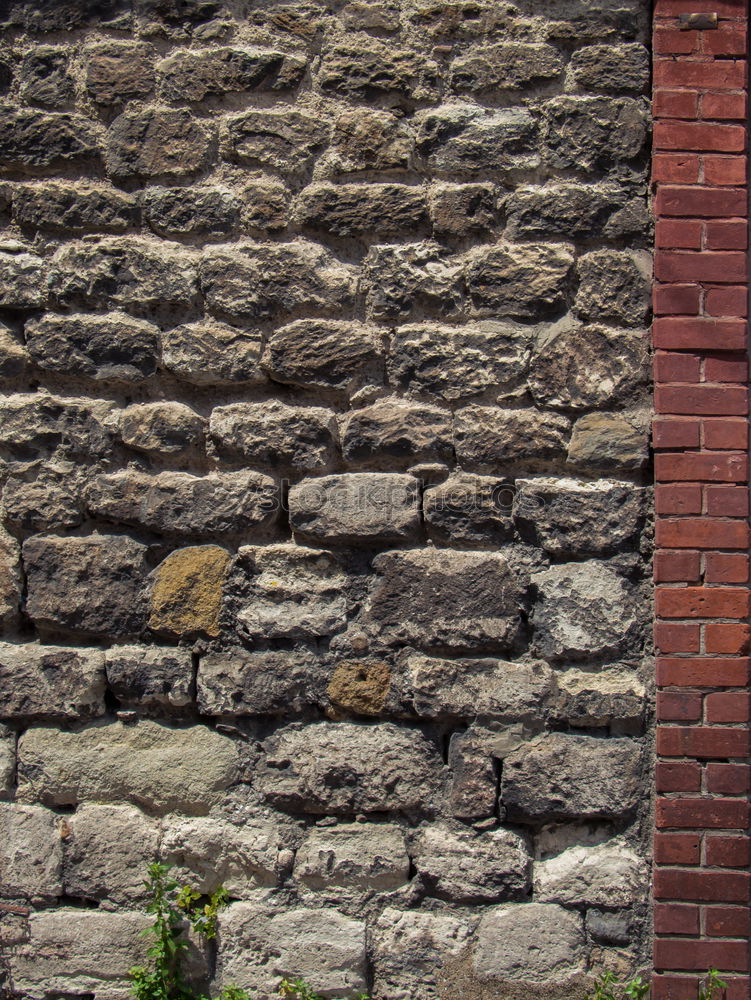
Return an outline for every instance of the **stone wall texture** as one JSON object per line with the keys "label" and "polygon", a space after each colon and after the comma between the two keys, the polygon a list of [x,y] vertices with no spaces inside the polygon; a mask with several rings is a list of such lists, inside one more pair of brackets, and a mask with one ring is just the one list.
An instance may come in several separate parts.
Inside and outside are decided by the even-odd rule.
{"label": "stone wall texture", "polygon": [[369,991],[382,1000],[442,1000],[577,996],[603,967],[625,975],[648,965],[651,796],[649,385],[646,335],[651,279],[648,173],[649,4],[641,0],[300,0],[234,3],[217,0],[3,2],[0,127],[0,446],[3,528],[0,534],[0,869],[2,970],[23,997],[126,997],[126,972],[143,951],[143,871],[157,857],[205,892],[224,882],[231,896],[215,945],[196,958],[196,976],[214,990],[233,983],[270,998],[283,974],[301,974],[329,998]]}

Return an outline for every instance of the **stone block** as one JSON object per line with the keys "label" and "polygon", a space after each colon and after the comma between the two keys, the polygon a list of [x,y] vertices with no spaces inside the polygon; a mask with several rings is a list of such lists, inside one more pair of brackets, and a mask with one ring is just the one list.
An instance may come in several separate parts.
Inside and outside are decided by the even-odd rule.
{"label": "stone block", "polygon": [[53,719],[79,721],[105,715],[104,695],[105,689],[104,654],[99,650],[40,645],[34,643],[20,644],[1,642],[0,647],[0,720],[49,720]]}
{"label": "stone block", "polygon": [[511,463],[522,462],[528,467],[560,459],[565,452],[570,422],[564,415],[530,409],[508,409],[470,405],[457,411],[454,420],[454,434],[457,459],[463,467],[496,472],[500,468],[508,468]]}
{"label": "stone block", "polygon": [[378,399],[375,403],[352,411],[341,418],[341,446],[345,460],[352,463],[370,463],[387,459],[392,464],[413,464],[419,461],[437,461],[448,460],[453,456],[450,414],[445,410],[435,406],[409,401],[396,396]]}
{"label": "stone block", "polygon": [[459,184],[437,183],[430,186],[428,200],[431,219],[435,232],[443,236],[460,237],[470,237],[494,227],[496,218],[496,202],[494,185],[487,183]]}
{"label": "stone block", "polygon": [[17,335],[8,327],[0,323],[0,380],[9,380],[18,378],[23,375],[29,362],[29,357],[24,345]]}
{"label": "stone block", "polygon": [[377,329],[349,321],[318,319],[305,319],[295,321],[272,332],[267,342],[262,361],[263,367],[273,381],[304,388],[352,393],[367,384],[381,383],[383,375],[383,346]]}
{"label": "stone block", "polygon": [[50,168],[79,167],[96,164],[100,155],[98,135],[93,123],[81,116],[69,113],[50,113],[33,109],[15,109],[8,106],[0,110],[0,144],[3,150],[3,170],[43,170]]}
{"label": "stone block", "polygon": [[326,674],[317,657],[311,653],[291,651],[249,651],[238,649],[201,656],[197,679],[197,696],[199,709],[203,715],[226,716],[283,715],[302,712],[323,705],[325,701]]}
{"label": "stone block", "polygon": [[13,218],[21,226],[78,233],[99,232],[121,232],[139,225],[139,209],[134,196],[102,184],[85,183],[80,185],[56,182],[46,182],[38,184],[17,186],[13,195]]}
{"label": "stone block", "polygon": [[500,170],[535,168],[540,162],[536,151],[537,127],[534,117],[524,108],[507,108],[487,110],[472,104],[457,103],[419,112],[415,115],[417,127],[416,148],[430,170],[443,174],[464,173],[472,175],[496,176]]}
{"label": "stone block", "polygon": [[38,45],[24,53],[19,72],[20,94],[25,101],[51,107],[57,107],[71,102],[74,97],[74,81],[69,71],[70,51],[63,46],[45,45]]}
{"label": "stone block", "polygon": [[123,104],[131,99],[141,99],[152,92],[154,87],[154,50],[150,44],[137,42],[108,40],[102,43],[86,45],[82,53],[84,84],[88,96],[97,103],[107,105]]}
{"label": "stone block", "polygon": [[469,252],[466,261],[467,288],[473,316],[510,317],[523,320],[543,319],[556,313],[564,306],[567,288],[575,260],[568,246],[557,244],[500,244],[495,246],[477,248]]}
{"label": "stone block", "polygon": [[119,180],[156,177],[183,178],[203,172],[209,168],[215,158],[216,134],[212,123],[195,117],[187,109],[147,107],[126,110],[111,123],[105,139],[105,160],[108,173]]}
{"label": "stone block", "polygon": [[646,107],[641,101],[629,98],[557,96],[542,105],[542,127],[543,157],[549,166],[556,169],[573,169],[590,172],[605,169],[622,161],[632,160],[641,153],[647,136],[648,122]]}
{"label": "stone block", "polygon": [[295,857],[294,879],[309,891],[348,894],[354,893],[391,892],[408,882],[410,865],[404,833],[399,827],[391,824],[360,824],[354,823],[322,828],[310,827]]}
{"label": "stone block", "polygon": [[273,178],[263,178],[249,181],[242,189],[240,198],[241,202],[241,215],[244,225],[250,229],[272,232],[284,229],[287,225],[291,193],[285,184]]}
{"label": "stone block", "polygon": [[102,457],[111,450],[113,435],[111,427],[114,404],[107,401],[55,396],[43,391],[6,396],[0,402],[0,445],[24,457],[38,459],[40,455],[56,449],[62,453],[79,456]]}
{"label": "stone block", "polygon": [[42,532],[63,528],[74,528],[81,524],[84,518],[84,512],[81,494],[82,477],[80,464],[58,459],[38,470],[38,476],[28,481],[20,476],[8,476],[2,492],[2,500],[6,524],[26,532]]}
{"label": "stone block", "polygon": [[25,252],[0,252],[0,306],[12,308],[38,308],[44,306],[47,300],[47,292],[48,264],[41,258],[34,254]]}
{"label": "stone block", "polygon": [[0,800],[6,800],[11,798],[14,790],[16,770],[16,733],[4,725],[0,724]]}
{"label": "stone block", "polygon": [[238,454],[251,461],[283,470],[290,469],[305,471],[326,468],[334,458],[336,443],[336,421],[333,411],[319,407],[294,407],[276,400],[257,403],[236,403],[214,408],[211,414],[209,428],[211,437],[222,451]]}
{"label": "stone block", "polygon": [[534,875],[534,898],[542,903],[556,903],[570,907],[605,906],[609,908],[630,907],[644,899],[649,886],[649,868],[644,859],[622,840],[616,839],[594,847],[582,846],[572,847],[556,856],[535,864]]}
{"label": "stone block", "polygon": [[633,327],[643,326],[648,318],[651,302],[652,276],[652,259],[647,252],[638,253],[604,249],[584,254],[577,262],[579,285],[573,309],[582,319]]}
{"label": "stone block", "polygon": [[324,47],[316,82],[324,94],[371,102],[381,95],[400,95],[416,99],[434,98],[437,92],[438,64],[417,52],[398,48],[391,44],[361,33],[352,33],[346,40],[335,42]]}
{"label": "stone block", "polygon": [[331,675],[327,689],[327,696],[335,709],[367,716],[377,716],[382,712],[392,690],[392,671],[390,665],[382,660],[360,659],[362,660],[343,660],[337,663]]}
{"label": "stone block", "polygon": [[568,463],[576,469],[588,472],[595,469],[613,473],[634,471],[643,468],[648,460],[648,446],[649,436],[646,419],[640,415],[604,413],[588,413],[578,419],[573,427],[568,450]]}
{"label": "stone block", "polygon": [[520,186],[505,198],[504,205],[507,217],[506,235],[511,239],[526,238],[584,238],[601,240],[603,235],[613,238],[633,232],[644,233],[648,225],[646,214],[639,220],[630,222],[625,215],[625,207],[631,203],[628,189],[614,183],[582,183],[570,181],[551,181],[542,186]]}
{"label": "stone block", "polygon": [[325,145],[328,133],[328,123],[319,116],[296,110],[253,109],[227,118],[225,125],[225,142],[229,157],[243,165],[268,168],[280,173],[285,177],[299,177],[307,172],[316,156]]}
{"label": "stone block", "polygon": [[650,78],[650,51],[643,45],[635,42],[617,45],[607,44],[585,46],[573,53],[568,72],[569,81],[574,86],[586,91],[601,91],[611,93],[642,93],[647,90]]}
{"label": "stone block", "polygon": [[634,671],[616,666],[601,670],[589,671],[572,668],[562,671],[558,675],[560,699],[555,715],[564,719],[572,726],[589,728],[611,726],[621,731],[641,729],[647,707],[647,697],[644,684]]}
{"label": "stone block", "polygon": [[137,645],[115,645],[105,652],[107,684],[121,705],[143,711],[184,708],[192,703],[193,668],[191,652],[187,649],[175,649]]}
{"label": "stone block", "polygon": [[171,553],[151,574],[149,628],[156,632],[178,637],[201,635],[216,638],[221,632],[219,620],[224,584],[231,557],[227,549],[214,545],[184,547]]}
{"label": "stone block", "polygon": [[217,187],[175,188],[151,187],[144,193],[142,201],[144,215],[151,229],[158,234],[181,237],[198,235],[213,238],[228,237],[237,230],[240,222],[241,202],[233,192]]}
{"label": "stone block", "polygon": [[449,476],[444,482],[424,490],[423,509],[426,528],[429,536],[441,542],[468,548],[502,544],[513,536],[514,528],[510,516],[515,487],[510,481],[490,476],[479,476],[458,472]]}
{"label": "stone block", "polygon": [[306,227],[322,231],[339,237],[385,235],[403,232],[411,233],[426,219],[426,207],[424,195],[420,187],[397,184],[342,184],[318,183],[305,188],[297,198],[293,212],[293,219]]}
{"label": "stone block", "polygon": [[157,69],[160,80],[160,97],[169,102],[196,102],[230,93],[239,93],[253,91],[281,91],[293,88],[302,80],[308,61],[299,55],[287,55],[279,51],[254,47],[240,48],[225,47],[212,49],[178,49],[159,62]]}
{"label": "stone block", "polygon": [[409,123],[386,110],[360,107],[356,109],[343,109],[334,122],[332,132],[330,158],[335,169],[343,173],[355,173],[368,170],[381,171],[399,169],[409,166],[414,146],[414,137]]}
{"label": "stone block", "polygon": [[190,407],[178,402],[156,402],[130,405],[120,412],[119,429],[121,440],[129,447],[148,454],[166,455],[179,454],[202,443],[206,421]]}
{"label": "stone block", "polygon": [[17,624],[19,610],[22,598],[21,555],[20,548],[17,542],[4,528],[0,527],[0,631],[9,631]]}
{"label": "stone block", "polygon": [[62,848],[58,824],[58,815],[41,806],[1,803],[0,808],[0,893],[6,900],[21,897],[33,900],[53,900],[62,894]]}
{"label": "stone block", "polygon": [[563,69],[563,61],[557,49],[547,44],[520,42],[502,42],[494,44],[473,46],[451,63],[451,89],[457,92],[482,93],[489,91],[516,90],[529,85],[539,85],[559,76]]}
{"label": "stone block", "polygon": [[447,804],[450,815],[463,820],[474,820],[488,818],[495,813],[498,783],[495,763],[483,734],[478,733],[474,726],[466,730],[452,733],[449,743],[448,762],[452,774]]}
{"label": "stone block", "polygon": [[478,926],[473,958],[473,972],[482,982],[503,983],[532,983],[539,989],[542,985],[555,986],[585,972],[586,953],[582,917],[553,904],[532,902],[499,906],[485,911]]}
{"label": "stone block", "polygon": [[261,355],[261,336],[256,331],[237,328],[208,318],[196,322],[182,325],[163,332],[162,339],[163,361],[164,367],[179,379],[195,385],[204,386],[245,384],[250,385],[266,382],[259,364]]}
{"label": "stone block", "polygon": [[425,314],[429,316],[455,318],[462,315],[464,303],[464,274],[461,260],[450,255],[446,249],[436,242],[426,241],[417,244],[375,245],[366,254],[363,267],[363,286],[366,293],[367,316],[375,320],[405,320]]}

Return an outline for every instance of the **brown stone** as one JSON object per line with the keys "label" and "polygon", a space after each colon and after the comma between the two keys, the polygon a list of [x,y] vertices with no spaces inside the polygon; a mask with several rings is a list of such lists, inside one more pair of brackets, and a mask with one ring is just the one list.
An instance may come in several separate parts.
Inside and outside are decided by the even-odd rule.
{"label": "brown stone", "polygon": [[328,695],[334,705],[341,709],[364,715],[378,715],[384,707],[391,685],[391,668],[385,661],[349,660],[340,662],[333,671],[328,687]]}
{"label": "brown stone", "polygon": [[155,631],[178,635],[202,633],[214,637],[220,634],[219,617],[224,579],[230,559],[230,552],[218,546],[208,545],[188,547],[174,551],[152,574],[151,609],[148,626]]}

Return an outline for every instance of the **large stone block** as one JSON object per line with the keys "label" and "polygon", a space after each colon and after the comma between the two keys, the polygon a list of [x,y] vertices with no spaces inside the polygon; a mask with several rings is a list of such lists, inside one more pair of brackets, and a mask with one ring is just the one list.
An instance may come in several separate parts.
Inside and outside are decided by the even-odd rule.
{"label": "large stone block", "polygon": [[145,216],[149,225],[156,233],[179,236],[190,236],[199,235],[217,238],[231,235],[240,224],[241,203],[235,194],[228,190],[218,187],[173,188],[151,187],[144,193],[142,201]]}
{"label": "large stone block", "polygon": [[74,81],[70,73],[70,50],[62,46],[46,45],[37,45],[24,54],[19,71],[20,95],[28,102],[50,107],[57,107],[70,102],[74,97]]}
{"label": "large stone block", "polygon": [[586,953],[582,916],[556,905],[533,902],[500,906],[486,911],[479,922],[473,957],[473,968],[476,976],[482,981],[494,983],[498,986],[505,983],[533,983],[539,988],[543,985],[551,987],[584,973]]}
{"label": "large stone block", "polygon": [[112,692],[121,704],[144,711],[172,708],[180,709],[190,704],[192,700],[193,668],[190,650],[134,645],[115,645],[106,651],[105,658],[107,682]]}
{"label": "large stone block", "polygon": [[574,86],[586,91],[602,91],[612,93],[632,92],[641,93],[647,89],[650,77],[650,52],[645,46],[637,43],[615,45],[608,44],[586,46],[573,53],[569,68],[569,77]]}
{"label": "large stone block", "polygon": [[44,306],[47,300],[48,265],[45,260],[35,254],[24,252],[0,252],[0,306],[12,308],[38,308]]}
{"label": "large stone block", "polygon": [[456,184],[437,183],[430,186],[428,198],[431,220],[436,233],[446,236],[467,237],[492,229],[496,218],[496,199],[495,186],[488,183]]}
{"label": "large stone block", "polygon": [[303,190],[296,201],[293,218],[304,226],[342,237],[364,235],[386,235],[402,232],[411,233],[425,220],[426,208],[424,193],[418,187],[396,184],[338,184],[323,183],[311,185]]}
{"label": "large stone block", "polygon": [[146,546],[126,536],[98,535],[65,538],[49,535],[29,538],[23,545],[23,558],[26,572],[28,593],[25,610],[36,626],[47,631],[118,637],[139,635],[145,624],[145,605],[142,593],[148,569],[146,561]]}
{"label": "large stone block", "polygon": [[560,733],[553,733],[523,744],[504,758],[500,799],[510,821],[532,823],[548,820],[581,820],[587,818],[616,818],[632,813],[642,796],[641,751],[640,744],[630,739],[604,739]]}
{"label": "large stone block", "polygon": [[90,232],[121,232],[138,224],[139,214],[135,197],[105,185],[88,183],[77,185],[70,183],[50,182],[14,188],[13,197],[13,213],[15,221],[21,225],[42,229],[63,230],[77,233]]}
{"label": "large stone block", "polygon": [[537,128],[534,117],[525,108],[508,108],[487,110],[471,104],[451,104],[419,113],[415,117],[418,129],[416,148],[431,170],[443,173],[469,173],[495,176],[500,170],[534,168],[540,161],[536,152]]}
{"label": "large stone block", "polygon": [[559,311],[564,305],[569,279],[574,263],[574,258],[569,247],[557,244],[503,244],[474,249],[467,255],[466,276],[468,293],[474,316],[506,316],[524,320],[545,318]]}
{"label": "large stone block", "polygon": [[419,483],[413,476],[385,473],[355,473],[304,480],[290,489],[288,499],[290,524],[295,534],[329,544],[369,545],[394,543],[414,538],[419,529]]}
{"label": "large stone block", "polygon": [[310,827],[296,854],[294,872],[295,880],[316,893],[342,894],[393,891],[408,882],[410,865],[404,833],[399,827],[391,824],[341,824],[333,827]]}
{"label": "large stone block", "polygon": [[363,285],[366,295],[366,306],[369,317],[376,320],[406,320],[420,314],[454,318],[462,315],[465,291],[462,260],[452,256],[437,242],[425,241],[417,244],[377,245],[370,248],[364,260]]}
{"label": "large stone block", "polygon": [[56,168],[64,168],[69,165],[82,166],[87,163],[95,163],[99,157],[99,145],[97,133],[92,123],[82,116],[68,113],[48,113],[36,110],[6,107],[0,110],[0,144],[3,150],[3,166],[5,170]]}
{"label": "large stone block", "polygon": [[302,407],[290,406],[276,399],[257,403],[234,403],[213,408],[209,425],[210,436],[221,450],[276,469],[308,471],[322,469],[331,464],[335,454],[337,425],[335,415],[331,410],[310,406]]}
{"label": "large stone block", "polygon": [[641,101],[629,98],[558,96],[546,102],[542,107],[543,118],[542,135],[545,161],[555,169],[573,168],[582,171],[592,171],[609,167],[620,161],[633,159],[642,151],[646,139],[648,121],[646,107]]}
{"label": "large stone block", "polygon": [[348,321],[317,319],[295,321],[273,332],[267,342],[262,361],[263,367],[274,381],[309,389],[332,390],[353,393],[364,385],[382,382],[383,369],[383,346],[377,329]]}
{"label": "large stone block", "polygon": [[329,124],[319,116],[296,110],[254,109],[228,118],[225,124],[225,141],[229,155],[243,165],[271,168],[286,177],[295,177],[305,173],[326,142]]}
{"label": "large stone block", "polygon": [[438,64],[417,52],[397,48],[391,43],[378,40],[364,33],[353,33],[345,40],[324,47],[317,79],[318,86],[325,93],[347,98],[372,102],[374,98],[384,95],[401,95],[417,99],[435,97],[438,72]]}
{"label": "large stone block", "polygon": [[237,746],[231,739],[204,726],[196,725],[184,728],[173,728],[146,719],[134,724],[111,723],[91,725],[74,733],[48,728],[30,728],[19,740],[19,801],[65,806],[94,801],[106,803],[132,803],[149,811],[164,813],[174,811],[202,815],[219,802],[227,789],[239,779],[239,760]]}
{"label": "large stone block", "polygon": [[267,741],[267,753],[256,774],[257,786],[272,805],[295,812],[352,816],[360,813],[393,811],[431,813],[436,809],[442,788],[443,766],[437,747],[416,730],[398,727],[390,723],[367,725],[322,722],[304,726],[294,724],[280,730]]}
{"label": "large stone block", "polygon": [[216,638],[221,634],[220,617],[223,589],[231,557],[227,549],[214,545],[184,547],[171,553],[151,574],[149,627],[154,631],[177,637],[200,635]]}
{"label": "large stone block", "polygon": [[536,864],[534,872],[534,898],[543,903],[557,903],[570,907],[592,906],[617,907],[630,907],[644,899],[649,885],[649,870],[647,862],[622,840],[614,840],[592,847],[582,846],[572,847],[556,856]]}
{"label": "large stone block", "polygon": [[196,102],[225,94],[258,90],[282,91],[297,86],[305,71],[307,60],[299,55],[288,55],[272,49],[249,48],[181,49],[173,52],[159,63],[157,68],[160,81],[160,97],[171,102]]}
{"label": "large stone block", "polygon": [[0,809],[0,894],[5,898],[22,897],[35,900],[54,899],[62,894],[62,848],[58,824],[58,815],[41,806],[1,803]]}
{"label": "large stone block", "polygon": [[241,329],[209,319],[178,326],[164,332],[162,336],[163,362],[166,369],[181,380],[200,386],[206,386],[261,383],[265,381],[265,377],[259,365],[261,354],[261,336],[256,331]]}
{"label": "large stone block", "polygon": [[614,183],[584,183],[564,181],[560,182],[549,182],[543,186],[519,187],[505,198],[504,205],[507,216],[507,236],[512,239],[533,237],[538,239],[551,238],[585,238],[596,239],[620,237],[631,233],[643,235],[647,230],[648,222],[645,199],[630,193],[629,189]]}
{"label": "large stone block", "polygon": [[224,716],[284,715],[322,706],[325,702],[326,672],[316,656],[310,653],[291,651],[249,651],[238,649],[217,653],[212,653],[201,657],[197,678],[197,699],[199,709],[203,715]]}
{"label": "large stone block", "polygon": [[147,43],[109,40],[103,43],[85,45],[82,54],[84,84],[88,96],[97,103],[106,105],[121,104],[131,99],[142,99],[154,89],[154,49]]}
{"label": "large stone block", "polygon": [[119,428],[121,440],[129,447],[148,454],[168,455],[177,454],[202,443],[206,421],[191,408],[181,403],[173,402],[153,402],[128,406],[120,414]]}
{"label": "large stone block", "polygon": [[381,462],[387,458],[391,463],[412,464],[417,461],[449,460],[453,456],[450,413],[438,407],[410,401],[397,397],[385,397],[370,405],[352,411],[341,418],[341,439],[343,456],[347,462]]}
{"label": "large stone block", "polygon": [[609,726],[620,732],[637,732],[641,731],[647,708],[647,695],[644,684],[635,671],[615,666],[604,670],[590,671],[571,668],[561,671],[558,676],[560,699],[555,713],[558,718],[565,718],[570,726],[591,728]]}
{"label": "large stone block", "polygon": [[247,229],[272,232],[284,229],[288,223],[288,213],[291,197],[288,187],[281,181],[268,177],[249,180],[241,190],[241,217]]}
{"label": "large stone block", "polygon": [[462,466],[495,472],[500,468],[508,468],[511,463],[522,462],[528,467],[559,459],[564,455],[571,422],[563,415],[531,409],[508,409],[470,405],[456,412],[454,422],[456,456]]}
{"label": "large stone block", "polygon": [[115,404],[107,401],[55,396],[42,391],[37,393],[29,393],[7,396],[0,400],[0,445],[26,457],[37,459],[40,455],[55,449],[77,456],[102,457],[110,451],[113,437],[112,420]]}
{"label": "large stone block", "polygon": [[[63,528],[74,528],[81,524],[84,518],[81,490],[83,479],[81,464],[62,460],[54,461],[39,471],[38,477],[28,481],[21,476],[8,476],[2,494],[2,500],[6,523],[10,526],[28,532],[42,532]],[[0,554],[5,548],[0,540]]]}
{"label": "large stone block", "polygon": [[62,719],[80,721],[105,714],[104,695],[105,691],[104,654],[99,650],[92,650],[30,644],[15,644],[3,642],[0,646],[0,719]]}
{"label": "large stone block", "polygon": [[105,160],[108,173],[119,180],[156,177],[183,178],[206,170],[215,159],[216,137],[214,125],[205,119],[198,118],[185,109],[148,107],[141,109],[127,109],[110,124],[105,143]]}
{"label": "large stone block", "polygon": [[353,173],[369,170],[383,171],[403,168],[409,165],[414,145],[414,136],[408,122],[386,110],[361,108],[343,109],[333,124],[330,157],[333,167],[343,173]]}
{"label": "large stone block", "polygon": [[497,44],[474,46],[451,63],[451,86],[454,91],[476,93],[491,91],[520,89],[526,85],[543,83],[560,75],[564,66],[559,51],[552,46],[538,43],[512,42],[501,42]]}
{"label": "large stone block", "polygon": [[442,542],[469,548],[496,545],[509,540],[513,535],[514,528],[510,516],[515,487],[509,480],[488,476],[480,476],[458,472],[451,475],[440,484],[425,490],[423,500],[424,519],[429,536]]}

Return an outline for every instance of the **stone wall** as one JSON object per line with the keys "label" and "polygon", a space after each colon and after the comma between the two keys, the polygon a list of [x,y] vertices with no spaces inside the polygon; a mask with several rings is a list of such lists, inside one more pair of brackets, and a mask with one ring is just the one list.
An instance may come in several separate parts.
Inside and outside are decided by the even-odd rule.
{"label": "stone wall", "polygon": [[2,3],[0,341],[3,534],[0,538],[2,778],[0,891],[10,907],[0,920],[5,981],[24,996],[126,996],[125,973],[142,951],[142,879],[147,862],[161,857],[206,892],[224,882],[233,900],[195,975],[272,997],[281,974],[300,973],[328,997],[368,990],[383,1000],[515,997],[540,980],[548,996],[577,996],[593,970],[633,971],[648,960],[650,785],[649,539],[647,323],[651,273],[647,180],[648,3],[637,0],[419,0],[271,2]]}

